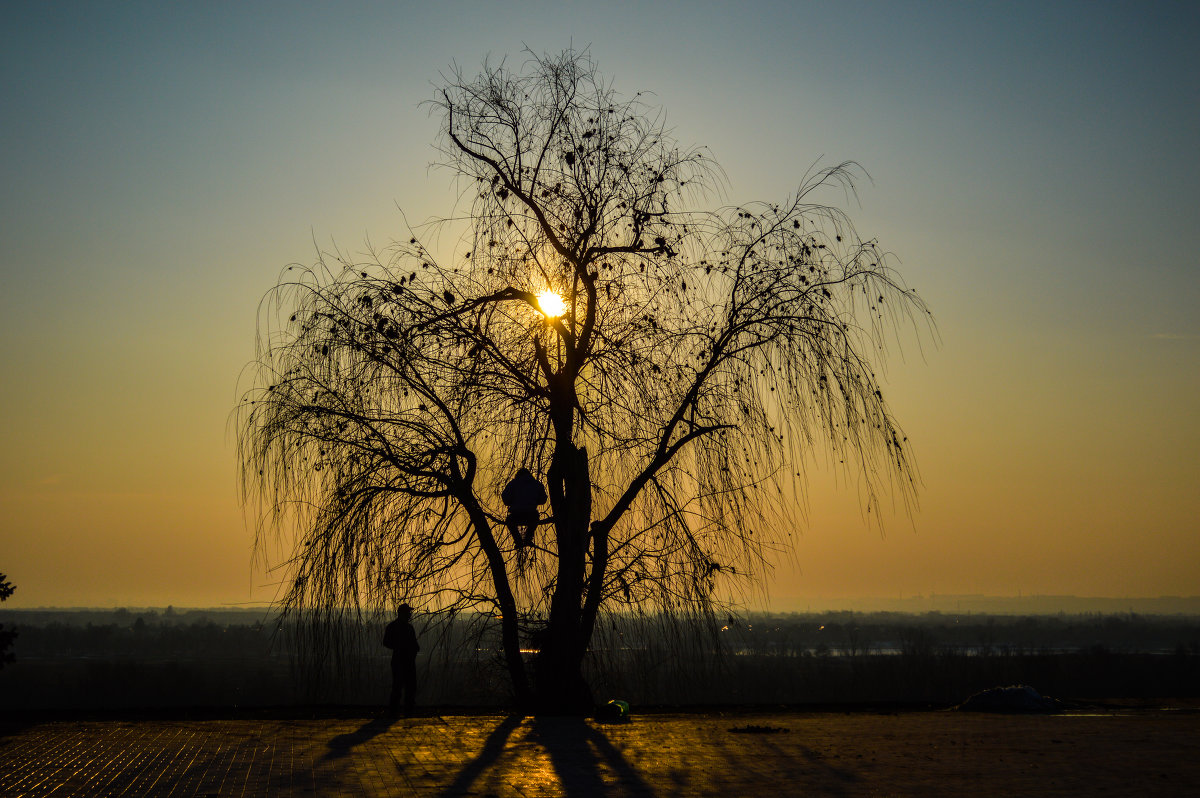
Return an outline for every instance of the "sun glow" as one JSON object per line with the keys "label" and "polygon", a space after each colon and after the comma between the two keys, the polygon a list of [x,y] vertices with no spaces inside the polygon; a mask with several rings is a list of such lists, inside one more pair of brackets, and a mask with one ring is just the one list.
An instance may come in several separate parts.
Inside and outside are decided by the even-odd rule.
{"label": "sun glow", "polygon": [[561,317],[566,311],[566,306],[562,298],[552,291],[547,290],[542,292],[537,295],[537,302],[542,313],[548,318],[554,318]]}

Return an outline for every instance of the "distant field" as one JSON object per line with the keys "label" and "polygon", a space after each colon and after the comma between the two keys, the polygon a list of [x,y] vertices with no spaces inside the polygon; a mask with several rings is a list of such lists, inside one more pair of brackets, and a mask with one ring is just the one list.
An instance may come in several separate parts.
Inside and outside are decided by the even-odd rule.
{"label": "distant field", "polygon": [[[773,705],[897,703],[951,705],[987,687],[1023,683],[1059,699],[1200,697],[1200,618],[1195,616],[1103,615],[1014,616],[835,612],[815,614],[758,614],[720,619],[708,629],[682,629],[658,617],[616,618],[597,638],[589,675],[598,699],[620,697],[640,705]],[[0,623],[17,630],[16,662],[0,671],[0,705],[18,710],[195,706],[275,706],[315,702],[366,705],[382,704],[388,689],[387,651],[378,645],[379,626],[367,624],[335,667],[305,670],[294,638],[264,611],[202,610],[160,612],[147,610],[61,611],[0,611]],[[488,623],[426,617],[419,624],[423,649],[419,662],[422,703],[443,706],[497,706],[509,701],[506,676]]]}

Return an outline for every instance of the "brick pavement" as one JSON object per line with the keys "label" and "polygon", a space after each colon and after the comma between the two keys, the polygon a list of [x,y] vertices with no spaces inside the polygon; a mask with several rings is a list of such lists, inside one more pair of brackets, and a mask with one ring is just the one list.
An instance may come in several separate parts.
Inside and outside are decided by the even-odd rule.
{"label": "brick pavement", "polygon": [[561,718],[473,715],[430,716],[394,721],[379,718],[80,721],[0,724],[0,796],[235,796],[294,795],[444,796],[745,795],[769,791],[778,795],[830,795],[1093,794],[1187,794],[1200,791],[1200,714],[1131,712],[1046,716],[987,716],[940,712],[883,713],[809,713],[763,715],[657,714],[636,717],[631,724],[611,725]]}

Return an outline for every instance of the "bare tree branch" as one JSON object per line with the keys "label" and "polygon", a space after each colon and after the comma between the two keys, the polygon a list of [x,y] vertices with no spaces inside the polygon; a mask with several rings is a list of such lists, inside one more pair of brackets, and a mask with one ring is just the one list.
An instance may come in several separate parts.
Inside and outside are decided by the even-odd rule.
{"label": "bare tree branch", "polygon": [[[709,618],[719,594],[762,578],[772,554],[786,549],[790,506],[802,492],[803,461],[822,448],[859,471],[869,508],[886,488],[910,503],[916,477],[905,437],[884,400],[876,369],[901,320],[931,331],[929,312],[872,239],[862,239],[845,213],[816,201],[827,188],[852,192],[862,170],[851,162],[811,172],[788,201],[706,211],[703,205],[724,176],[704,151],[679,149],[658,112],[602,83],[586,51],[553,56],[531,56],[521,72],[487,64],[475,79],[453,71],[431,105],[444,119],[439,150],[471,200],[463,251],[439,260],[415,235],[362,262],[325,254],[310,268],[291,267],[263,303],[257,357],[237,417],[245,499],[261,508],[260,547],[273,529],[289,548],[283,605],[293,615],[319,624],[344,613],[378,613],[401,601],[430,609],[484,612],[498,624],[516,695],[569,704],[586,704],[579,670],[600,614],[630,608]],[[550,507],[528,546],[507,532],[501,489],[522,465],[545,483]],[[531,686],[520,649],[538,650]],[[546,292],[561,298],[565,310],[542,310]]]}

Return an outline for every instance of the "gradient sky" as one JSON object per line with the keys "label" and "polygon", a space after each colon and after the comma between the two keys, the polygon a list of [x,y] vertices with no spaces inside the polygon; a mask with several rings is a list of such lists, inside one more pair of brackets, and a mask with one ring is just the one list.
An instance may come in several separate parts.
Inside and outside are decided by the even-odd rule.
{"label": "gradient sky", "polygon": [[484,56],[585,46],[620,91],[653,90],[680,142],[707,145],[729,176],[726,201],[783,200],[814,162],[860,161],[873,179],[848,206],[862,234],[878,237],[936,313],[941,345],[907,339],[892,359],[886,387],[918,457],[923,483],[919,512],[890,518],[882,535],[863,520],[853,486],[825,469],[813,472],[808,523],[771,586],[778,600],[958,593],[1141,596],[1200,594],[1200,52],[1200,5],[1192,3],[519,3],[355,4],[5,3],[0,31],[0,413],[0,567],[19,588],[6,606],[210,605],[271,599],[271,578],[251,568],[252,533],[239,508],[233,440],[228,426],[240,371],[253,355],[257,303],[288,262],[312,262],[315,244],[355,252],[406,234],[405,224],[450,212],[454,197],[447,172],[429,169],[436,123],[420,105],[452,60],[473,75]]}

